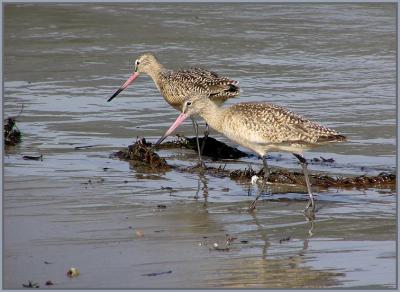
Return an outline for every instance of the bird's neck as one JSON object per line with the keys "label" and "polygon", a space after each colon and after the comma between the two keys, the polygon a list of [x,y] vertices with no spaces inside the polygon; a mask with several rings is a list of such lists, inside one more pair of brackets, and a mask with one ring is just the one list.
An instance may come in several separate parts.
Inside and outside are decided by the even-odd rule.
{"label": "bird's neck", "polygon": [[203,108],[199,115],[206,121],[209,126],[217,131],[221,132],[222,131],[222,127],[224,115],[224,109],[218,106],[212,101],[208,99],[207,106]]}
{"label": "bird's neck", "polygon": [[149,65],[149,68],[146,73],[150,76],[157,85],[160,82],[161,76],[165,71],[167,71],[162,64],[155,60]]}

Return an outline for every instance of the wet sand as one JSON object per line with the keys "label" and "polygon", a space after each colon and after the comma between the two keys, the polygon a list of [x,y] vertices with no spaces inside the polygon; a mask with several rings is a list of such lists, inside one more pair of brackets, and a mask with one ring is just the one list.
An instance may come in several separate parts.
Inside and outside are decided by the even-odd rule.
{"label": "wet sand", "polygon": [[[378,277],[382,287],[391,282],[390,272],[395,268],[395,208],[393,192],[388,189],[340,190],[333,188],[317,194],[318,209],[316,221],[309,222],[302,212],[307,196],[303,193],[287,193],[272,185],[273,195],[263,197],[256,212],[250,214],[247,209],[252,197],[246,197],[246,185],[238,185],[228,178],[198,177],[199,189],[197,189],[196,174],[172,173],[167,180],[163,173],[133,171],[126,168],[128,162],[80,152],[60,160],[60,154],[45,157],[43,161],[29,162],[36,173],[51,168],[52,160],[65,161],[65,167],[74,165],[84,157],[97,157],[103,164],[89,163],[88,176],[74,176],[73,168],[66,180],[64,170],[47,177],[33,174],[22,177],[7,178],[5,188],[7,194],[5,214],[6,254],[5,259],[6,271],[5,286],[17,288],[31,279],[42,286],[50,279],[56,288],[90,287],[95,288],[148,288],[265,287],[358,287],[352,283],[362,282],[367,287],[373,287]],[[71,279],[65,275],[70,267],[78,267],[81,273],[79,277]],[[370,280],[363,275],[373,269],[374,278]],[[226,245],[227,235],[235,238],[230,245]],[[148,276],[154,273],[165,273],[160,275]],[[184,183],[185,175],[190,183]],[[215,242],[221,250],[215,250]],[[187,186],[176,186],[182,183]]]}
{"label": "wet sand", "polygon": [[[293,201],[282,202],[270,200],[261,203],[256,213],[250,214],[246,211],[248,201],[232,203],[215,201],[209,202],[203,198],[193,199],[193,190],[184,191],[162,204],[158,201],[143,203],[137,202],[129,196],[122,197],[103,193],[109,183],[107,179],[103,182],[93,180],[90,185],[84,184],[83,178],[67,183],[39,180],[33,176],[18,182],[8,182],[5,190],[10,193],[18,192],[20,199],[8,200],[7,204],[15,207],[6,209],[5,218],[7,242],[19,243],[5,248],[12,251],[5,256],[5,264],[9,269],[4,283],[9,287],[17,287],[30,278],[42,285],[49,279],[54,283],[56,288],[90,287],[97,288],[225,287],[329,287],[352,286],[351,281],[362,278],[366,286],[375,284],[362,276],[372,262],[381,270],[378,275],[382,280],[390,278],[388,271],[394,269],[394,237],[395,223],[390,212],[383,212],[391,201],[377,203],[372,200],[356,206],[350,203],[319,202],[320,209],[314,222],[308,222],[301,213],[304,203]],[[231,244],[229,252],[214,250],[214,244],[225,247],[227,234],[236,238]],[[65,275],[70,266],[80,268],[81,275],[73,280]],[[173,273],[156,276],[144,276],[144,274],[167,272]],[[142,237],[136,236],[137,229],[143,233]],[[345,270],[341,269],[342,265],[351,265]]]}

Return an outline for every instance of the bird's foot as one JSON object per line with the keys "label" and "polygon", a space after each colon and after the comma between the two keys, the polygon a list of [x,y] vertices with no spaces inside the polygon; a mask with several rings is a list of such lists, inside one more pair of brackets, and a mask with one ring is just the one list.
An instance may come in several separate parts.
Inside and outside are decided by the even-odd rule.
{"label": "bird's foot", "polygon": [[315,219],[315,212],[316,214],[315,208],[315,204],[313,200],[311,201],[310,199],[307,204],[305,209],[303,210],[304,214],[309,221],[311,221]]}
{"label": "bird's foot", "polygon": [[199,161],[195,166],[195,168],[197,168],[201,170],[202,171],[206,170],[207,168],[207,167],[203,160]]}
{"label": "bird's foot", "polygon": [[259,193],[257,196],[252,202],[249,206],[248,211],[251,212],[255,211],[256,209],[256,207],[258,200],[262,194],[263,193]]}
{"label": "bird's foot", "polygon": [[315,214],[316,213],[315,210],[310,209],[306,209],[305,211],[304,209],[304,215],[308,221],[312,221],[315,220],[316,217]]}
{"label": "bird's foot", "polygon": [[248,209],[248,212],[252,212],[256,210],[257,199],[255,199],[250,205]]}
{"label": "bird's foot", "polygon": [[309,200],[307,203],[305,208],[304,211],[307,211],[311,209],[313,211],[315,211],[315,205],[314,200]]}

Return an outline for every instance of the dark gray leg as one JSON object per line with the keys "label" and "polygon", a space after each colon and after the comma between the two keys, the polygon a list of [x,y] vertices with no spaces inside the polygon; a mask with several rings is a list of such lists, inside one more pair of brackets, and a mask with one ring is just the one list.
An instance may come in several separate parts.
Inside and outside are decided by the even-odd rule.
{"label": "dark gray leg", "polygon": [[315,205],[313,195],[311,189],[311,185],[309,179],[308,171],[307,168],[307,164],[306,160],[302,155],[293,153],[294,156],[299,160],[302,167],[305,178],[306,183],[309,197],[309,200],[306,206],[305,211],[306,211],[311,207],[312,209],[310,210],[314,211],[315,209]]}
{"label": "dark gray leg", "polygon": [[263,182],[261,187],[255,199],[251,204],[249,207],[250,212],[251,211],[255,209],[256,207],[257,202],[259,198],[262,194],[267,183],[269,175],[269,171],[268,166],[266,159],[266,155],[261,158],[263,159],[264,175]]}
{"label": "dark gray leg", "polygon": [[196,121],[192,118],[191,118],[193,126],[196,136],[197,150],[198,150],[199,162],[200,167],[204,167],[204,164],[202,160],[200,145],[199,141],[198,132],[198,125]]}
{"label": "dark gray leg", "polygon": [[265,185],[268,180],[269,174],[270,176],[269,168],[267,163],[266,156],[263,156],[262,159],[263,159],[264,173],[264,181]]}
{"label": "dark gray leg", "polygon": [[[201,171],[199,174],[198,184],[195,196],[193,197],[197,200],[199,198],[199,194],[200,190],[203,190],[203,196],[205,200],[204,202],[205,206],[207,204],[208,190],[207,180],[203,173]],[[203,184],[203,188],[201,188],[201,184]]]}
{"label": "dark gray leg", "polygon": [[209,133],[209,127],[207,123],[206,122],[206,126],[204,132],[204,137],[202,143],[201,150],[200,154],[201,153],[202,156],[203,152],[205,146],[205,142],[208,137]]}

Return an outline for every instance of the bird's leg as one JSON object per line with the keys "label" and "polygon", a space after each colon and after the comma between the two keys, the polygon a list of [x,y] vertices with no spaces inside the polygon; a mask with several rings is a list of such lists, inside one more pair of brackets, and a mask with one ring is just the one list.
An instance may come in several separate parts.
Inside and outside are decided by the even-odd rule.
{"label": "bird's leg", "polygon": [[253,211],[256,207],[257,202],[259,198],[262,194],[264,189],[267,184],[268,177],[269,175],[269,171],[266,159],[266,155],[261,158],[263,159],[264,175],[264,176],[261,188],[260,188],[258,193],[255,199],[251,204],[249,207],[249,211]]}
{"label": "bird's leg", "polygon": [[194,130],[195,130],[196,138],[197,147],[199,159],[199,164],[201,168],[205,168],[203,167],[205,166],[202,160],[200,145],[199,141],[198,130],[198,125],[196,121],[192,118],[191,118]]}
{"label": "bird's leg", "polygon": [[264,172],[263,182],[263,186],[264,188],[267,184],[268,179],[270,174],[269,168],[266,160],[266,156],[263,156],[262,158],[263,162]]}
{"label": "bird's leg", "polygon": [[199,177],[198,182],[198,184],[195,196],[194,195],[194,199],[196,199],[197,200],[199,196],[198,197],[201,187],[201,181]]}
{"label": "bird's leg", "polygon": [[305,211],[307,211],[311,206],[311,210],[314,211],[315,209],[315,205],[313,195],[311,189],[311,185],[309,179],[308,171],[307,168],[307,164],[306,160],[302,155],[293,153],[294,156],[299,160],[302,167],[305,178],[306,183],[309,197],[309,200],[306,206]]}
{"label": "bird's leg", "polygon": [[206,125],[204,132],[204,137],[202,143],[200,155],[201,154],[202,156],[203,152],[205,146],[205,142],[208,137],[209,133],[209,127],[207,122]]}

